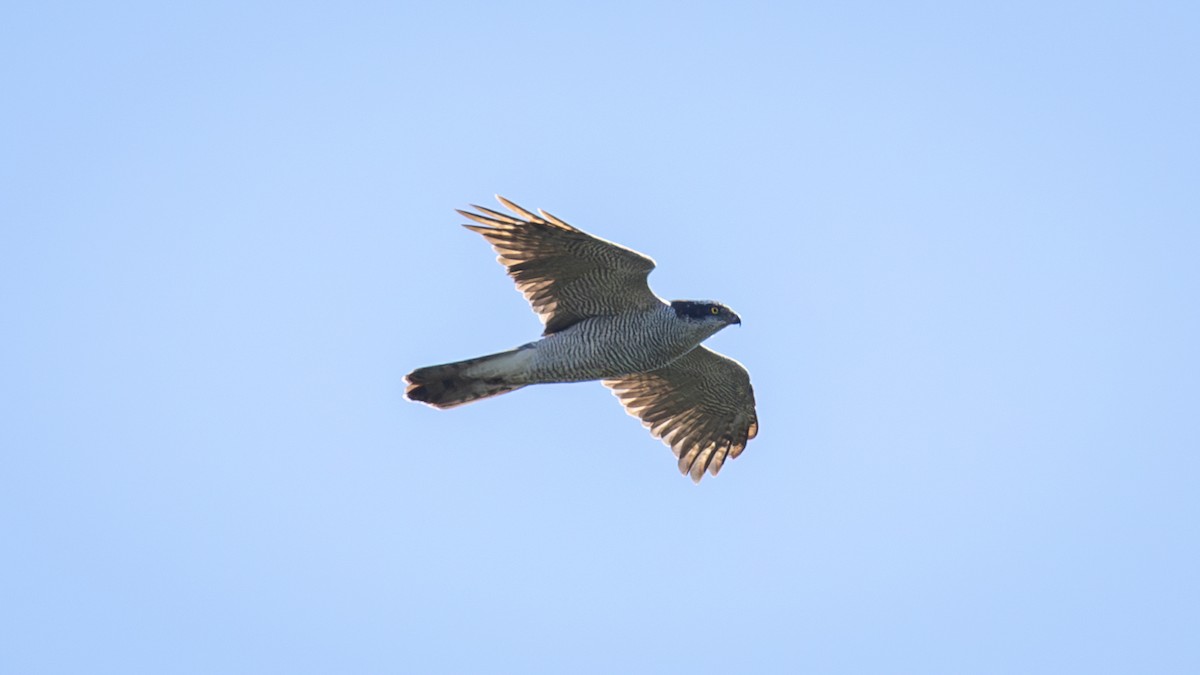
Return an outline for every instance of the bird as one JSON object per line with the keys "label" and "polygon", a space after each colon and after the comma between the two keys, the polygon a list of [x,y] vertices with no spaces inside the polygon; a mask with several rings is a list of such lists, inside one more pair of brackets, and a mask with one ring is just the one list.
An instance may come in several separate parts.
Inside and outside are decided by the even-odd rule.
{"label": "bird", "polygon": [[510,350],[456,362],[417,368],[406,376],[406,399],[445,409],[511,392],[529,385],[600,380],[649,431],[671,448],[678,460],[678,470],[698,484],[706,471],[715,477],[728,458],[737,458],[759,430],[754,395],[748,372],[742,364],[701,344],[704,340],[729,325],[741,325],[741,318],[726,305],[710,301],[675,300],[668,303],[650,290],[647,277],[657,264],[650,257],[578,229],[540,208],[535,214],[498,195],[495,197],[512,215],[476,205],[457,212],[474,223],[462,226],[483,236],[498,254],[498,258],[545,326],[541,338]]}

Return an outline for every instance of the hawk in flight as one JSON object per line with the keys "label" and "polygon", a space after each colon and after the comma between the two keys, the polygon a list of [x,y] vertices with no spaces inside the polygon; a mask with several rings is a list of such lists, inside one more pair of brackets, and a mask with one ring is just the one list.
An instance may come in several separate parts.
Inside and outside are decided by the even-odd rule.
{"label": "hawk in flight", "polygon": [[496,197],[514,216],[474,205],[478,213],[458,212],[478,224],[463,226],[484,236],[546,327],[541,339],[504,352],[453,363],[419,368],[407,375],[407,397],[442,409],[509,392],[531,384],[600,380],[613,391],[630,414],[639,417],[652,434],[667,443],[678,458],[679,469],[698,483],[706,470],[716,476],[727,457],[737,457],[758,431],[753,392],[746,369],[739,363],[700,344],[727,325],[742,323],[738,315],[720,303],[677,300],[667,304],[650,290],[646,279],[656,262],[640,253],[584,232],[540,209],[536,215],[500,196]]}

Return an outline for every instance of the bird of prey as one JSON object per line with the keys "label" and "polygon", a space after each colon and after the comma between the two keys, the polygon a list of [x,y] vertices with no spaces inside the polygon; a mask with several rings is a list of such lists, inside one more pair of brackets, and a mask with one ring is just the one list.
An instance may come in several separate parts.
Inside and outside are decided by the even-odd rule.
{"label": "bird of prey", "polygon": [[706,470],[715,476],[729,457],[737,457],[759,430],[749,375],[741,364],[700,344],[727,325],[742,323],[736,313],[720,303],[679,300],[668,303],[651,292],[646,279],[656,262],[638,252],[589,234],[540,209],[537,215],[497,195],[498,200],[513,216],[475,205],[477,213],[457,211],[477,224],[463,226],[484,236],[498,254],[498,258],[544,323],[543,338],[508,351],[452,363],[419,368],[407,375],[407,398],[444,409],[536,384],[600,380],[614,392],[626,409],[675,452],[680,471],[699,483]]}

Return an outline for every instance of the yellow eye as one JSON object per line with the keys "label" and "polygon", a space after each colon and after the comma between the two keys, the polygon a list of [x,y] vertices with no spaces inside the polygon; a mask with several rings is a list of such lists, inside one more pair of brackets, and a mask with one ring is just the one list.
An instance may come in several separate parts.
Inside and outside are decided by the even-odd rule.
{"label": "yellow eye", "polygon": [[719,314],[719,308],[715,306],[714,306],[710,308],[711,314],[715,315]]}

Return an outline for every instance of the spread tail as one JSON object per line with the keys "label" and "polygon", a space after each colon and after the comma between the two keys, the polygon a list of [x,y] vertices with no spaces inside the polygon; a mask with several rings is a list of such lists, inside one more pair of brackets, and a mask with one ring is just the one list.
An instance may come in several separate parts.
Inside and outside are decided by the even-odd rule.
{"label": "spread tail", "polygon": [[514,350],[453,363],[419,368],[406,376],[407,383],[406,398],[441,408],[448,408],[509,392],[525,386],[528,382],[514,381],[514,377],[522,371],[524,364],[531,355],[527,349]]}

